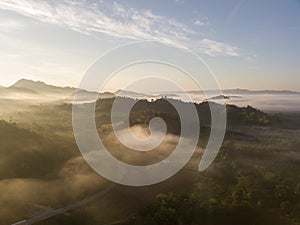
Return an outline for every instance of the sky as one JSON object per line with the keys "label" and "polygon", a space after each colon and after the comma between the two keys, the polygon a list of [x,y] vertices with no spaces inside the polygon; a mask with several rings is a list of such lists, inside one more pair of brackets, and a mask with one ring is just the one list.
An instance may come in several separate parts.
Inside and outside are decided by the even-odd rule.
{"label": "sky", "polygon": [[[231,0],[223,1],[213,0],[209,1],[199,0],[165,0],[159,1],[137,0],[117,1],[95,0],[49,0],[45,1],[23,0],[0,0],[0,86],[8,86],[22,78],[43,81],[54,85],[65,86],[77,86],[90,65],[103,54],[119,45],[141,40],[152,40],[173,45],[180,45],[197,53],[209,66],[213,70],[222,89],[234,88],[290,90],[300,91],[300,67],[299,63],[300,53],[300,0]],[[124,70],[120,75],[120,82],[116,81],[110,86],[111,90],[121,88],[122,80],[126,80],[126,74]]]}

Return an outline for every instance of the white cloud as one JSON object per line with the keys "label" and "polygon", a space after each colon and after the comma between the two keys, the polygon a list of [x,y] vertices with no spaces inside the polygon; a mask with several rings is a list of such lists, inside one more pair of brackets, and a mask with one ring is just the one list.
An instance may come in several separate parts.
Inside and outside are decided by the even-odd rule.
{"label": "white cloud", "polygon": [[202,21],[198,20],[197,19],[194,23],[194,25],[198,26],[202,26],[206,25],[206,23]]}
{"label": "white cloud", "polygon": [[[202,53],[214,56],[219,55],[238,56],[237,48],[223,43],[205,39],[196,42],[192,37],[198,33],[191,29],[185,24],[181,23],[174,19],[163,16],[157,15],[148,10],[137,10],[133,8],[127,8],[120,4],[115,2],[109,5],[102,2],[94,3],[88,3],[84,0],[76,0],[54,1],[49,2],[44,1],[24,0],[2,0],[0,3],[0,9],[10,10],[22,15],[44,22],[61,26],[88,35],[97,35],[97,33],[105,34],[110,36],[135,40],[142,40],[146,39],[155,40],[172,44],[196,48]],[[196,21],[195,24],[200,26],[201,21]],[[192,42],[196,46],[190,46]]]}
{"label": "white cloud", "polygon": [[213,41],[208,39],[204,39],[200,41],[200,47],[201,51],[211,56],[225,55],[232,56],[238,56],[238,49],[237,47],[222,43],[222,42]]}

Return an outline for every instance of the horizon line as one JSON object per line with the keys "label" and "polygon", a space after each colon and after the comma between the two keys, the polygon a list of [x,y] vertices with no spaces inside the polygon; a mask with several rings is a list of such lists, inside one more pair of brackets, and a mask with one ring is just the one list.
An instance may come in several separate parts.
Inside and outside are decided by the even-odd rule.
{"label": "horizon line", "polygon": [[[236,87],[234,88],[225,88],[220,89],[221,91],[232,90],[254,91],[257,92],[261,91],[265,91],[272,92],[270,91],[282,92],[286,91],[287,92],[292,92],[299,93],[300,95],[300,90],[279,89],[253,89]],[[21,78],[19,79],[8,86],[4,85],[0,85],[0,87],[8,88],[13,86],[17,83],[23,80],[28,81],[30,81],[36,83],[42,83],[46,85],[55,87],[64,88],[72,88],[79,89],[78,87],[70,86],[64,86],[52,84],[49,83],[41,80],[36,80],[24,78]],[[215,91],[219,89],[208,89],[206,90],[186,90],[186,92],[191,92],[210,91]],[[167,91],[151,92],[148,94],[152,93],[152,94],[156,93],[173,92],[182,92],[184,91],[169,90],[165,90]],[[106,90],[103,92],[109,92],[114,93],[120,91],[121,91],[124,89],[118,89],[114,91],[108,90],[110,91]],[[141,93],[134,90],[125,90],[126,91]],[[88,91],[93,92],[97,92],[99,91],[89,90],[85,90]]]}

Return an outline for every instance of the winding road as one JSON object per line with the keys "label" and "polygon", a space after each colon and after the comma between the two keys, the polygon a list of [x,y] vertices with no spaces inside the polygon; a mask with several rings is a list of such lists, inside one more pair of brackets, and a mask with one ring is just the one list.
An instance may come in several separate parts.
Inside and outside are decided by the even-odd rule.
{"label": "winding road", "polygon": [[60,208],[49,211],[42,213],[37,216],[30,219],[20,221],[13,224],[11,225],[30,225],[47,219],[53,217],[67,212],[76,208],[81,207],[95,200],[95,199],[99,198],[103,196],[111,190],[115,185],[116,184],[111,184],[103,190],[91,196],[84,198],[84,199],[70,205]]}

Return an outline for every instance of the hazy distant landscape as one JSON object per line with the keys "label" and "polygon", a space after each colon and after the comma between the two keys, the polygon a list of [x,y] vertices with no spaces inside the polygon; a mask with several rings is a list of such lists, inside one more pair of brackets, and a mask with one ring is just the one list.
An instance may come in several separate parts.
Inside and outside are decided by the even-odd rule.
{"label": "hazy distant landscape", "polygon": [[[233,104],[242,107],[249,105],[258,109],[268,112],[300,112],[300,92],[292,91],[260,90],[262,91],[241,89],[226,89],[222,91],[224,95],[219,97],[218,91],[210,90],[206,90],[207,97],[202,91],[173,92],[175,91],[155,93],[140,93],[132,91],[125,91],[119,90],[115,92],[105,92],[99,94],[98,98],[127,97],[129,98],[155,100],[162,98],[166,98],[187,101],[191,98],[196,103],[200,103],[204,101],[212,101],[219,103],[221,99],[226,101],[227,104]],[[0,101],[5,103],[6,101],[13,102],[31,102],[31,104],[39,104],[45,102],[55,102],[72,103],[77,88],[69,87],[59,87],[46,84],[40,81],[34,81],[23,79],[18,81],[14,84],[8,87],[0,87]],[[84,90],[77,90],[83,93],[79,103],[83,103],[90,100],[97,93],[92,91]],[[7,110],[14,105],[7,104]]]}
{"label": "hazy distant landscape", "polygon": [[[143,224],[152,225],[163,224],[167,225],[182,224],[278,224],[291,225],[300,224],[300,157],[299,146],[300,125],[299,92],[272,91],[224,90],[224,96],[215,96],[212,90],[210,99],[205,98],[199,93],[189,92],[198,100],[194,103],[185,101],[180,97],[182,93],[159,93],[148,95],[129,92],[101,93],[96,103],[96,122],[99,135],[114,157],[125,162],[135,165],[151,164],[162,160],[174,150],[180,136],[180,122],[177,112],[171,107],[166,98],[171,98],[179,104],[195,104],[201,123],[201,133],[195,153],[190,161],[178,174],[159,184],[143,187],[129,187],[113,183],[96,174],[83,159],[77,147],[72,130],[72,100],[76,89],[71,87],[62,88],[28,80],[20,80],[15,85],[0,88],[1,114],[0,129],[0,189],[2,194],[0,198],[0,225],[12,224],[19,221],[37,218],[42,215],[48,215],[55,210],[62,211],[71,206],[71,209],[35,224],[51,225],[58,224]],[[120,144],[113,133],[110,115],[112,105],[116,97],[126,104],[135,103],[130,115],[130,126],[137,135],[148,136],[148,125],[151,118],[159,116],[167,123],[168,134],[161,144],[155,149],[146,153],[133,151]],[[210,132],[211,119],[208,101],[217,102],[224,97],[227,103],[227,128],[224,142],[216,160],[206,171],[200,173],[197,169]],[[95,94],[84,90],[78,90],[85,93],[87,98]],[[78,104],[91,104],[83,99]]]}

